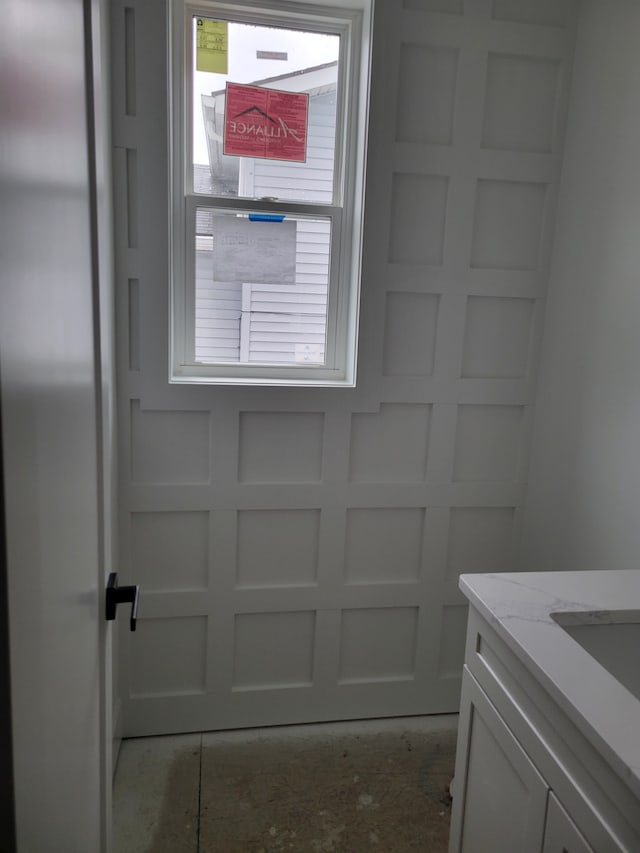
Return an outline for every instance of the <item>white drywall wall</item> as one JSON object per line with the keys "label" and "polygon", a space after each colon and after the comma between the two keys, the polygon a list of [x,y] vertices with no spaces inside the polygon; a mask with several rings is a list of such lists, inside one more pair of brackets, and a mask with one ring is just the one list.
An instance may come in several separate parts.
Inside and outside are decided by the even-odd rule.
{"label": "white drywall wall", "polygon": [[529,570],[623,568],[640,567],[640,5],[634,0],[585,0],[581,13],[548,303],[520,566]]}

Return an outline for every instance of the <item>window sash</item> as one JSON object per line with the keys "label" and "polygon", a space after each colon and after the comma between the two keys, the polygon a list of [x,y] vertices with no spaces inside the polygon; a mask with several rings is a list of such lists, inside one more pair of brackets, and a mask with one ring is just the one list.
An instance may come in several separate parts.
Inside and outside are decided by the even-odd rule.
{"label": "window sash", "polygon": [[[175,335],[183,334],[175,340],[180,354],[179,363],[174,363],[173,370],[179,374],[196,372],[214,376],[226,375],[231,372],[241,378],[246,374],[279,374],[281,378],[286,376],[299,377],[304,373],[307,377],[319,379],[323,375],[335,379],[342,375],[339,366],[344,355],[339,344],[345,331],[340,324],[345,322],[346,317],[340,302],[341,293],[336,284],[339,280],[343,253],[341,249],[344,242],[343,231],[345,219],[341,208],[324,205],[299,204],[295,205],[249,201],[241,206],[237,204],[237,199],[225,199],[194,194],[185,200],[185,256],[183,298],[174,301],[174,310],[180,307],[181,321],[176,322]],[[298,365],[287,365],[233,362],[199,364],[195,362],[196,288],[196,209],[204,207],[227,213],[247,214],[253,212],[292,215],[301,218],[330,220],[331,227],[330,259],[326,327],[325,364],[302,367]]]}
{"label": "window sash", "polygon": [[294,12],[291,7],[281,3],[261,3],[259,8],[241,0],[235,3],[216,3],[213,7],[202,4],[185,4],[184,25],[184,42],[185,96],[184,111],[185,129],[184,186],[186,195],[193,194],[193,52],[192,21],[194,17],[204,17],[235,22],[330,34],[340,36],[336,97],[337,97],[333,184],[333,205],[343,205],[345,198],[345,162],[347,135],[348,94],[352,62],[352,45],[353,15],[332,8],[331,15],[321,14],[318,7],[300,5],[300,12]]}

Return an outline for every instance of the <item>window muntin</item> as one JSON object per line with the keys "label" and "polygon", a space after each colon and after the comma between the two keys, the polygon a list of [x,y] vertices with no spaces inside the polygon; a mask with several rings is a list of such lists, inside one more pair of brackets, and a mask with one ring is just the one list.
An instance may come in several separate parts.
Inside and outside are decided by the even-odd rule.
{"label": "window muntin", "polygon": [[[348,0],[360,9],[330,8],[326,0],[302,7],[284,0],[237,3],[206,2],[174,8],[172,116],[172,222],[171,381],[249,384],[354,385],[368,86],[369,44],[361,55],[361,34],[370,30],[370,0]],[[330,44],[337,59],[291,72],[299,91],[305,91],[335,124],[324,139],[330,176],[318,190],[315,157],[303,164],[244,157],[230,180],[224,181],[224,157],[211,158],[210,144],[206,146],[209,165],[198,163],[196,108],[203,99],[195,83],[193,20],[203,16],[214,21],[227,20],[229,34],[234,25],[266,33],[317,39]],[[228,282],[216,250],[214,229],[205,225],[213,216],[219,224],[223,218],[252,222],[252,229],[269,218],[295,227],[296,257],[294,280],[253,281],[250,269],[241,270]],[[238,293],[244,308],[239,319],[220,312],[218,326],[203,322],[211,319],[211,291],[226,283],[235,294],[235,307],[225,306],[221,311],[237,311]],[[207,345],[207,338],[234,339],[227,352]],[[327,305],[323,318],[312,316],[316,309],[296,311],[296,304]],[[269,301],[277,300],[287,295],[279,313],[262,310]],[[236,342],[238,319],[255,337],[248,347],[244,331]],[[282,81],[286,75],[277,75],[273,88],[294,90],[294,83]],[[301,260],[305,240],[317,243],[306,254],[316,257]],[[283,341],[268,338],[275,327],[282,331]],[[281,314],[272,318],[273,329],[266,328],[264,314]],[[285,356],[281,346],[287,336],[290,345]],[[316,272],[312,282],[307,275],[310,268]]]}

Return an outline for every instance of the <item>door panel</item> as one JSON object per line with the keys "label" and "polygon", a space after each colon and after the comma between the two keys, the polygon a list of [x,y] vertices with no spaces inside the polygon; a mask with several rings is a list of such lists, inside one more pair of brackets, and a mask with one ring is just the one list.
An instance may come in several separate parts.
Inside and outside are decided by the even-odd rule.
{"label": "door panel", "polygon": [[[1,177],[2,189],[0,320],[0,374],[6,537],[1,546],[6,552],[8,587],[16,833],[18,851],[63,850],[70,853],[107,850],[108,821],[104,705],[109,699],[104,664],[107,636],[102,616],[105,529],[102,520],[103,493],[99,367],[97,226],[92,183],[96,173],[87,103],[91,81],[86,62],[91,10],[81,1],[28,3],[11,0],[0,35],[0,51],[4,62]],[[34,41],[34,21],[40,34]]]}
{"label": "door panel", "polygon": [[532,407],[574,34],[573,2],[562,2],[563,13],[549,22],[534,0],[504,0],[499,9],[489,1],[376,3],[358,378],[356,389],[286,389],[176,386],[168,384],[168,329],[166,16],[156,0],[115,0],[113,7],[114,64],[113,107],[117,245],[122,582],[135,583],[144,574],[138,634],[123,638],[122,670],[125,731],[131,735],[332,719],[456,711],[458,707],[466,606],[456,586],[460,572],[516,569],[521,504],[524,496]]}
{"label": "door panel", "polygon": [[450,853],[509,853],[516,850],[522,853],[537,853],[542,849],[547,804],[548,786],[471,674],[464,670],[460,722],[461,743],[466,742],[466,748],[461,752],[457,762],[450,844]]}
{"label": "door panel", "polygon": [[[553,793],[550,791],[545,831],[544,844],[542,853],[595,853],[592,849]],[[615,843],[612,839],[611,849],[615,849]]]}

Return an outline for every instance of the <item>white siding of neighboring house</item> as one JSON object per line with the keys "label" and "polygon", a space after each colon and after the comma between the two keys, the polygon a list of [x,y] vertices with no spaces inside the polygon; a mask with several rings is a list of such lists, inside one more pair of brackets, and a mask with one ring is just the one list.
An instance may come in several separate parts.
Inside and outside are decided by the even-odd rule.
{"label": "white siding of neighboring house", "polygon": [[324,345],[327,303],[327,288],[323,285],[302,285],[243,284],[243,312],[241,322],[241,361],[267,362],[274,361],[279,363],[296,361],[317,363],[324,354]]}
{"label": "white siding of neighboring house", "polygon": [[[278,303],[278,311],[265,310],[264,302],[253,301],[249,309],[250,318],[245,317],[243,327],[249,335],[249,344],[243,345],[250,361],[292,362],[301,357],[307,346],[313,354],[324,355],[325,309],[318,311],[317,307],[326,303],[329,272],[330,232],[328,220],[298,220],[296,247],[296,287],[301,296],[306,293],[314,310],[302,308],[304,301],[291,291],[291,285],[283,285]],[[240,165],[240,194],[252,197],[264,196],[330,203],[332,199],[335,140],[335,89],[310,95],[307,163],[298,163],[242,158]],[[196,359],[203,361],[239,361],[241,344],[242,282],[221,283],[213,280],[212,251],[198,251],[196,261],[196,324],[195,331]]]}
{"label": "white siding of neighboring house", "polygon": [[238,361],[240,352],[240,324],[242,291],[242,284],[236,282],[222,283],[213,281],[213,259],[211,250],[196,252],[196,316],[195,325],[196,359],[200,361]]}

